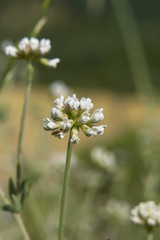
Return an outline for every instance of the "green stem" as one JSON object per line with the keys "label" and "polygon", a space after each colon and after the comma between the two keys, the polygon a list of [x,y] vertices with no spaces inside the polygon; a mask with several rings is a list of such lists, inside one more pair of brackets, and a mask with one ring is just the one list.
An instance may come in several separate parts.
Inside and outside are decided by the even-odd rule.
{"label": "green stem", "polygon": [[154,239],[153,236],[153,231],[148,231],[147,240],[153,240]]}
{"label": "green stem", "polygon": [[26,117],[28,106],[29,98],[31,89],[33,74],[34,70],[32,65],[33,64],[29,63],[27,69],[27,79],[25,95],[23,110],[22,115],[20,129],[18,144],[17,159],[16,175],[17,183],[17,189],[18,191],[21,177],[21,160],[22,148],[24,135],[24,131],[26,119]]}
{"label": "green stem", "polygon": [[142,93],[146,93],[152,96],[153,88],[151,80],[151,76],[148,68],[148,64],[146,58],[145,52],[142,41],[140,33],[136,19],[129,0],[110,0],[114,10],[119,26],[121,32],[129,63],[135,85],[136,90],[141,94]]}
{"label": "green stem", "polygon": [[67,153],[66,158],[66,162],[64,176],[63,185],[61,201],[60,217],[59,226],[59,240],[62,240],[63,238],[63,232],[64,222],[65,212],[67,200],[67,193],[68,185],[69,173],[71,158],[72,147],[73,143],[70,142],[71,137],[71,133],[70,131],[70,135],[68,143]]}
{"label": "green stem", "polygon": [[[13,216],[19,225],[20,228],[25,240],[30,240],[30,238],[28,234],[22,219],[20,215],[21,214],[13,214]],[[4,202],[4,203],[8,205],[9,203],[8,199],[6,198],[4,193],[2,189],[0,187],[0,196]]]}
{"label": "green stem", "polygon": [[30,238],[24,224],[22,219],[20,215],[21,214],[14,214],[13,213],[14,217],[19,225],[20,228],[25,240],[30,240]]}

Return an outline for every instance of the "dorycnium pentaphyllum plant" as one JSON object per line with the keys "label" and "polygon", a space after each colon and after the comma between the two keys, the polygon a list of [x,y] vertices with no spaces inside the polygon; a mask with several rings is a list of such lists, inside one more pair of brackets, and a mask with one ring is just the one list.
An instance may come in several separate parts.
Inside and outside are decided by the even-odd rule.
{"label": "dorycnium pentaphyllum plant", "polygon": [[[21,210],[29,191],[31,184],[31,179],[23,179],[21,175],[21,159],[23,142],[26,117],[29,99],[31,88],[33,76],[34,72],[33,63],[37,61],[47,66],[55,68],[60,61],[60,58],[48,59],[44,57],[51,49],[51,41],[48,39],[43,39],[39,40],[33,37],[29,38],[25,37],[18,43],[18,46],[6,46],[5,51],[6,55],[17,60],[24,59],[28,62],[27,71],[27,78],[26,85],[25,96],[22,114],[20,126],[20,130],[18,142],[17,156],[16,169],[16,182],[10,177],[9,184],[9,192],[10,202],[3,206],[3,210],[9,211],[14,214],[20,213]],[[26,234],[25,239],[29,239]],[[19,222],[20,226],[22,224]]]}
{"label": "dorycnium pentaphyllum plant", "polygon": [[66,158],[66,164],[65,168],[63,184],[61,202],[60,216],[59,225],[59,240],[63,240],[63,235],[64,217],[66,206],[67,194],[68,182],[72,148],[73,144],[78,144],[80,140],[78,135],[81,128],[86,136],[91,137],[103,134],[105,126],[107,125],[95,126],[95,122],[96,123],[104,119],[103,108],[97,109],[91,115],[89,111],[93,108],[93,104],[90,98],[86,98],[82,97],[80,101],[79,101],[74,93],[71,98],[69,95],[67,98],[61,97],[56,99],[54,102],[55,107],[53,107],[51,111],[51,115],[52,121],[48,118],[43,119],[44,123],[43,127],[46,131],[51,131],[51,135],[52,135],[61,139],[65,137],[69,132],[69,138],[67,151]]}
{"label": "dorycnium pentaphyllum plant", "polygon": [[137,224],[144,225],[145,229],[147,230],[147,240],[153,240],[153,232],[156,226],[160,226],[160,204],[158,205],[156,205],[154,201],[149,201],[147,202],[142,202],[140,203],[135,207],[131,210],[131,221]]}

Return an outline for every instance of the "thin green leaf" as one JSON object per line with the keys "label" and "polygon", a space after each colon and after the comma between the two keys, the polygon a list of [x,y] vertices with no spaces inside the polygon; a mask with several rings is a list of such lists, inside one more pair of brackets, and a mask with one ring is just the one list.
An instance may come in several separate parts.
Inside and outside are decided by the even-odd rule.
{"label": "thin green leaf", "polygon": [[12,199],[12,195],[15,194],[16,194],[16,189],[12,178],[10,178],[9,181],[9,194],[11,201]]}
{"label": "thin green leaf", "polygon": [[1,207],[2,209],[2,210],[11,212],[12,213],[16,213],[20,211],[18,211],[11,205],[5,205]]}

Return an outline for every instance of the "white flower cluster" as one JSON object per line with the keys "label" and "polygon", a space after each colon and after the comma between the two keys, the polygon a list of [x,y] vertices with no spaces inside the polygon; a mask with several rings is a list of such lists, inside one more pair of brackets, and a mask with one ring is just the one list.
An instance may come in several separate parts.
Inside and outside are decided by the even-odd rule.
{"label": "white flower cluster", "polygon": [[114,153],[108,151],[103,147],[94,147],[91,151],[91,157],[93,161],[101,167],[110,172],[114,172],[117,168],[116,159]]}
{"label": "white flower cluster", "polygon": [[37,38],[31,37],[30,39],[26,37],[25,37],[19,42],[17,47],[10,45],[9,45],[5,47],[5,51],[6,55],[7,55],[14,58],[36,59],[38,59],[42,64],[53,67],[56,67],[60,60],[59,58],[55,58],[50,60],[45,58],[39,58],[42,56],[46,55],[51,49],[51,41],[48,39],[44,39],[38,40]]}
{"label": "white flower cluster", "polygon": [[86,98],[82,97],[80,101],[77,99],[75,94],[73,94],[72,97],[68,96],[65,100],[63,95],[59,98],[58,98],[54,101],[55,107],[51,109],[53,110],[51,112],[51,116],[54,121],[52,121],[48,118],[44,119],[44,125],[43,125],[45,130],[51,130],[52,132],[51,134],[61,139],[62,138],[68,133],[71,128],[71,137],[70,141],[74,143],[79,143],[80,139],[78,137],[79,132],[79,128],[81,128],[85,134],[87,136],[92,137],[98,135],[102,135],[104,132],[104,128],[106,128],[106,125],[96,126],[94,126],[94,123],[96,123],[103,119],[104,117],[102,108],[95,110],[91,116],[89,111],[93,108],[93,104],[90,98]]}
{"label": "white flower cluster", "polygon": [[138,206],[134,207],[131,211],[131,221],[132,221],[137,224],[144,224],[149,227],[160,226],[160,205],[156,205],[155,202],[151,201],[147,201],[149,202],[141,202]]}

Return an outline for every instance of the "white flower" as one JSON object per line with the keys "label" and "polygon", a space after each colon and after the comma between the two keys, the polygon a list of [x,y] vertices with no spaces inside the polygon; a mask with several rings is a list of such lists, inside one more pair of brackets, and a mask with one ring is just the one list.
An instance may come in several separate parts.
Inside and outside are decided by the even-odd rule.
{"label": "white flower", "polygon": [[80,106],[82,110],[84,110],[88,109],[89,110],[93,108],[93,104],[90,98],[86,98],[82,97],[80,101]]}
{"label": "white flower", "polygon": [[70,140],[70,142],[78,144],[80,141],[80,140],[76,134],[73,134]]}
{"label": "white flower", "polygon": [[90,119],[90,114],[88,112],[84,112],[81,116],[80,121],[82,124],[86,124]]}
{"label": "white flower", "polygon": [[30,42],[28,38],[26,37],[25,37],[19,42],[18,46],[19,50],[23,51],[27,53],[30,49]]}
{"label": "white flower", "polygon": [[41,39],[40,44],[40,53],[43,55],[49,52],[51,48],[51,41],[48,39]]}
{"label": "white flower", "polygon": [[76,94],[73,94],[71,98],[70,96],[68,97],[67,98],[64,102],[64,104],[65,106],[70,108],[72,110],[78,110],[79,106],[80,106],[80,102],[79,101],[76,97]]}
{"label": "white flower", "polygon": [[51,115],[51,117],[55,120],[59,120],[57,119],[62,118],[62,113],[60,109],[56,108],[52,108]]}
{"label": "white flower", "polygon": [[138,205],[131,210],[131,221],[135,222],[133,223],[148,225],[148,227],[160,226],[160,205],[156,205],[153,201],[149,201],[147,202],[143,202]]}
{"label": "white flower", "polygon": [[58,58],[50,59],[52,60],[45,58],[41,58],[40,61],[43,65],[51,67],[56,68],[58,63],[60,62],[60,59]]}
{"label": "white flower", "polygon": [[60,59],[59,58],[55,58],[50,60],[49,59],[48,66],[50,66],[56,68],[58,63],[60,62]]}
{"label": "white flower", "polygon": [[63,130],[69,130],[70,129],[72,125],[71,120],[67,120],[69,119],[65,117],[62,119],[62,122],[60,122],[60,125]]}
{"label": "white flower", "polygon": [[106,125],[102,125],[100,126],[94,126],[91,128],[87,126],[83,127],[83,130],[86,135],[87,136],[92,137],[98,135],[102,135],[104,132],[104,128],[108,127]]}
{"label": "white flower", "polygon": [[30,40],[30,46],[33,51],[36,50],[38,50],[39,46],[39,40],[36,38],[32,37]]}
{"label": "white flower", "polygon": [[53,130],[59,126],[53,122],[48,118],[45,119],[43,119],[44,123],[43,127],[44,127],[45,130]]}
{"label": "white flower", "polygon": [[96,110],[95,110],[91,117],[91,121],[94,123],[98,122],[104,119],[104,116],[102,112],[103,112],[103,108],[101,108]]}
{"label": "white flower", "polygon": [[97,134],[95,135],[102,135],[104,132],[104,128],[108,127],[106,126],[108,125],[102,125],[100,126],[96,126],[92,127],[93,131]]}
{"label": "white flower", "polygon": [[18,51],[16,47],[12,46],[6,46],[5,49],[5,54],[12,57],[17,57],[18,55]]}
{"label": "white flower", "polygon": [[81,141],[80,140],[78,136],[79,132],[77,127],[73,127],[71,134],[71,137],[70,142],[76,144],[77,144]]}
{"label": "white flower", "polygon": [[[87,136],[91,136],[102,135],[104,132],[104,128],[106,128],[106,125],[96,126],[95,127],[93,123],[90,119],[90,115],[89,111],[93,106],[93,105],[90,98],[82,98],[80,102],[75,95],[77,94],[73,94],[72,97],[68,96],[65,100],[63,95],[59,98],[57,98],[54,102],[55,106],[53,109],[52,107],[51,116],[54,121],[54,124],[56,124],[56,129],[50,121],[49,119],[45,120],[45,130],[51,130],[52,132],[51,134],[59,138],[63,138],[71,129],[71,135],[70,142],[75,143],[79,143],[80,140],[78,136],[79,132],[79,128],[81,128],[86,135]],[[100,120],[101,116],[101,113],[103,109],[98,109],[96,112],[98,116],[94,117]]]}
{"label": "white flower", "polygon": [[56,99],[54,102],[55,105],[57,109],[61,109],[63,107],[64,97],[62,94],[61,97]]}

